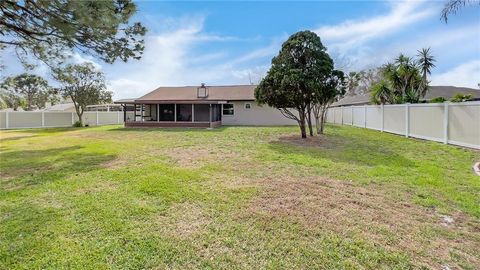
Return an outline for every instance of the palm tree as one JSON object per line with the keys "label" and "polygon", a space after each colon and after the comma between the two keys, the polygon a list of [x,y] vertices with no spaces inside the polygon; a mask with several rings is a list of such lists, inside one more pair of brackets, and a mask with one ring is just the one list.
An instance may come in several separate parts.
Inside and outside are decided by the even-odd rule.
{"label": "palm tree", "polygon": [[443,20],[446,24],[448,20],[448,16],[451,14],[456,14],[457,11],[462,8],[468,5],[474,5],[476,4],[480,6],[480,1],[478,0],[451,0],[447,1],[441,13],[441,20]]}
{"label": "palm tree", "polygon": [[427,79],[427,74],[430,75],[431,73],[431,69],[435,67],[434,61],[435,63],[436,59],[432,56],[430,52],[430,48],[421,48],[423,49],[416,51],[418,52],[417,56],[419,59],[418,58],[418,63],[420,66],[421,70],[423,74],[423,79],[426,83]]}

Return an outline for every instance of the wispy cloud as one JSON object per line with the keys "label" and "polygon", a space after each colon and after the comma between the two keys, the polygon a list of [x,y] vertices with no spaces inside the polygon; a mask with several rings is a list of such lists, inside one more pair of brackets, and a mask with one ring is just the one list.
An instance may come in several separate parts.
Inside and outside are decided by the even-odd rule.
{"label": "wispy cloud", "polygon": [[454,68],[443,73],[438,74],[431,76],[431,85],[448,85],[469,87],[479,89],[480,79],[480,58],[460,65],[455,67]]}
{"label": "wispy cloud", "polygon": [[341,44],[347,47],[362,43],[374,38],[391,34],[407,26],[419,21],[432,15],[436,10],[431,8],[423,9],[418,8],[426,1],[422,0],[409,0],[405,1],[394,1],[390,2],[391,7],[389,13],[365,19],[353,20],[348,20],[337,25],[322,26],[314,31],[323,39],[332,44]]}

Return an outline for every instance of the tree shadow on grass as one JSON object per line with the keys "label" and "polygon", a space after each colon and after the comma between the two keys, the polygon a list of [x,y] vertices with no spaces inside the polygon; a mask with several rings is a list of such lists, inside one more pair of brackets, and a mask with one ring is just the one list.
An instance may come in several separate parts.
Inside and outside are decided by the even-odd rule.
{"label": "tree shadow on grass", "polygon": [[379,145],[368,138],[354,138],[337,135],[333,136],[317,136],[312,138],[302,139],[298,136],[280,137],[278,140],[269,142],[269,149],[279,154],[288,158],[289,155],[300,156],[304,157],[307,164],[309,160],[322,159],[327,159],[337,163],[342,163],[370,167],[381,165],[390,167],[408,167],[415,166],[414,162],[406,158],[393,149]]}
{"label": "tree shadow on grass", "polygon": [[197,133],[202,132],[223,132],[230,128],[231,127],[221,126],[222,127],[210,128],[196,128],[174,127],[143,127],[139,128],[135,127],[120,127],[106,130],[112,132],[123,132],[125,131],[132,132],[130,131],[147,133],[154,132],[193,132]]}
{"label": "tree shadow on grass", "polygon": [[0,186],[6,189],[16,189],[48,182],[52,182],[79,173],[88,172],[101,167],[101,165],[116,158],[116,155],[101,153],[83,149],[84,147],[76,145],[76,146],[65,147],[42,150],[24,150],[4,152],[0,153]]}

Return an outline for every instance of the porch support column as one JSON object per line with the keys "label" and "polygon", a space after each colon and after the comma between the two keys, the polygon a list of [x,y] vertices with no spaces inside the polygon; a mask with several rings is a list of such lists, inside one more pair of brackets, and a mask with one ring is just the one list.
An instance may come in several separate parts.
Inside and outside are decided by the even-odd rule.
{"label": "porch support column", "polygon": [[192,109],[191,107],[192,111],[192,122],[194,122],[194,104],[192,104]]}
{"label": "porch support column", "polygon": [[159,114],[160,116],[159,111],[159,104],[156,104],[156,112],[157,122],[159,122]]}
{"label": "porch support column", "polygon": [[174,122],[177,122],[177,104],[174,104]]}
{"label": "porch support column", "polygon": [[143,122],[144,120],[144,104],[139,105],[141,106],[141,120],[139,121]]}
{"label": "porch support column", "polygon": [[209,127],[212,128],[212,104],[209,104]]}

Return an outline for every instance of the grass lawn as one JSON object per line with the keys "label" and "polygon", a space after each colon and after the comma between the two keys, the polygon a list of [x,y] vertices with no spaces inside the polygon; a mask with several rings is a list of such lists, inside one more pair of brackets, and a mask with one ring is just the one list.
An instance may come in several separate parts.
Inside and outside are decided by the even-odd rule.
{"label": "grass lawn", "polygon": [[363,129],[328,125],[325,136],[300,140],[297,127],[224,127],[212,130],[176,129],[125,129],[119,126],[109,126],[79,129],[70,128],[0,131],[0,269],[82,269],[207,268],[211,269],[258,268],[382,269],[443,268],[480,269],[480,178],[472,173],[471,166],[475,160],[480,160],[480,152]]}

